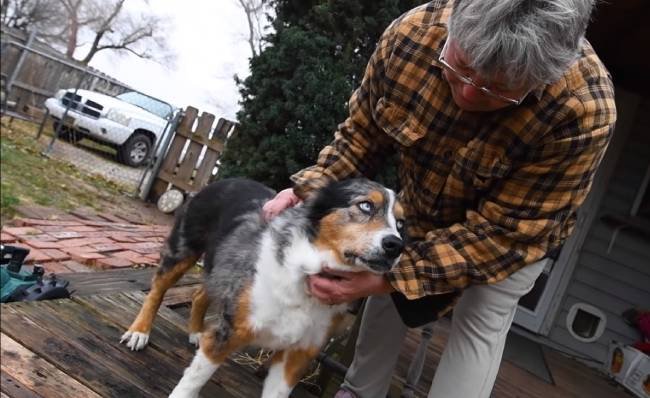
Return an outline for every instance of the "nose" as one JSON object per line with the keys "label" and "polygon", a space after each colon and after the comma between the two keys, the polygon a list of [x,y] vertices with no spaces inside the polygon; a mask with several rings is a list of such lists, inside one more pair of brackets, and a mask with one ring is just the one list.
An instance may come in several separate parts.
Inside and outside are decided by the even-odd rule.
{"label": "nose", "polygon": [[461,91],[462,91],[463,98],[464,96],[467,100],[471,101],[475,101],[483,97],[483,92],[474,86],[468,83],[463,83]]}
{"label": "nose", "polygon": [[382,247],[386,255],[391,258],[395,258],[399,256],[404,246],[402,239],[394,235],[388,235],[381,240]]}

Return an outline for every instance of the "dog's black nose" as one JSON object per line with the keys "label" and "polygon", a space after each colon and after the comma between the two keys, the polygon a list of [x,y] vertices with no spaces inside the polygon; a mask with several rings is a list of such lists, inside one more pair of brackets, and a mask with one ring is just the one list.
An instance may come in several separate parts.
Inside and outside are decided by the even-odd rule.
{"label": "dog's black nose", "polygon": [[395,258],[399,256],[404,246],[402,239],[394,235],[390,235],[383,238],[381,243],[383,248],[386,255],[391,258]]}

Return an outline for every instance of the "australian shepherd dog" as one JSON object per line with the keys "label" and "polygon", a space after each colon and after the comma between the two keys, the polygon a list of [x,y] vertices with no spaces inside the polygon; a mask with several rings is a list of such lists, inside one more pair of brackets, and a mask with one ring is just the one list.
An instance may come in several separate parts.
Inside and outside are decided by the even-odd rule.
{"label": "australian shepherd dog", "polygon": [[[179,214],[162,253],[160,266],[152,281],[152,287],[137,317],[121,340],[131,349],[140,351],[147,343],[153,320],[165,293],[200,257],[204,256],[205,283],[193,296],[189,326],[190,342],[200,345],[196,355],[170,397],[197,397],[201,388],[231,353],[251,345],[275,351],[261,397],[287,397],[309,364],[316,356],[346,309],[346,305],[328,305],[311,296],[306,286],[306,276],[322,273],[324,266],[338,270],[384,273],[397,263],[403,247],[403,210],[393,191],[367,179],[353,179],[332,183],[314,192],[302,204],[286,210],[268,222],[264,220],[261,209],[264,203],[275,196],[275,192],[262,184],[244,179],[227,179],[209,185],[191,199]],[[204,327],[203,320],[209,303],[218,315],[215,321]]]}

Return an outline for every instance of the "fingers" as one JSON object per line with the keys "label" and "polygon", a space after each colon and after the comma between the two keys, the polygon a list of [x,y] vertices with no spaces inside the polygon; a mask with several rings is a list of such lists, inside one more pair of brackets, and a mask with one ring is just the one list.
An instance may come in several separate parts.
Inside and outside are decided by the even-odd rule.
{"label": "fingers", "polygon": [[307,284],[309,292],[311,295],[320,301],[328,305],[336,305],[346,303],[356,299],[355,287],[350,285],[346,280],[342,279],[338,280],[316,275],[311,275],[307,277]]}
{"label": "fingers", "polygon": [[264,204],[262,211],[263,211],[263,215],[266,221],[270,221],[270,220],[278,215],[287,208],[292,207],[299,203],[300,199],[295,195],[292,188],[288,188],[278,193],[275,197]]}
{"label": "fingers", "polygon": [[[361,274],[361,272],[353,272],[334,269],[328,268],[330,267],[325,266],[322,271],[328,275],[329,275],[341,278],[342,279],[351,279]],[[364,272],[366,271],[361,271]]]}
{"label": "fingers", "polygon": [[309,276],[307,280],[310,293],[316,298],[324,303],[331,305],[337,302],[337,296],[336,292],[337,288],[336,283],[326,278],[315,275],[311,275],[313,276]]}
{"label": "fingers", "polygon": [[278,212],[276,209],[277,204],[274,199],[272,199],[264,204],[263,209],[262,208],[264,219],[267,221],[269,221],[276,216],[277,216]]}

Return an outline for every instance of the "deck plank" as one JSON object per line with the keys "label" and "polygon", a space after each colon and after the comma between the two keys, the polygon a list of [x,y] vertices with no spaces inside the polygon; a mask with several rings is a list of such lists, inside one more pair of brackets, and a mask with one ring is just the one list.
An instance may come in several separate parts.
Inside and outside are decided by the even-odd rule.
{"label": "deck plank", "polygon": [[[176,365],[178,361],[157,350],[149,350],[145,355],[131,355],[131,351],[124,345],[119,344],[119,339],[123,332],[122,328],[98,316],[95,312],[87,310],[80,305],[69,300],[60,300],[56,302],[43,302],[44,306],[49,307],[50,311],[35,311],[29,316],[38,317],[48,323],[48,329],[61,338],[66,338],[66,328],[68,334],[91,360],[101,361],[115,374],[120,375],[125,379],[147,392],[148,396],[157,397],[165,396],[175,385],[175,381],[182,377],[182,370]],[[44,317],[44,313],[57,315],[54,319],[50,316]],[[156,383],[150,382],[157,379]],[[170,377],[159,377],[165,375]],[[74,330],[70,331],[71,326]]]}
{"label": "deck plank", "polygon": [[[2,317],[2,330],[50,362],[54,363],[66,373],[83,383],[103,397],[157,397],[166,396],[181,377],[183,370],[191,360],[194,350],[187,345],[185,333],[174,325],[169,327],[173,334],[158,333],[152,336],[167,340],[168,345],[157,348],[149,347],[141,352],[133,352],[118,343],[123,330],[122,325],[110,321],[114,315],[129,321],[136,315],[114,306],[115,312],[104,312],[105,308],[92,309],[72,300],[54,300],[49,302],[27,303],[14,303],[9,306],[3,306]],[[262,381],[232,365],[220,368],[215,377],[202,391],[203,396],[222,398],[241,398],[259,395]],[[20,336],[20,330],[31,330],[24,336]]]}
{"label": "deck plank", "polygon": [[[551,384],[506,360],[502,361],[491,396],[495,398],[580,398],[584,397],[595,398],[628,398],[632,397],[620,388],[613,385],[602,375],[580,363],[553,350],[544,348],[543,353],[546,359],[549,370],[555,383]],[[427,348],[427,358],[422,375],[416,389],[416,397],[426,397],[438,363],[439,362],[450,332],[450,320],[442,319],[435,324],[433,336]],[[409,330],[402,349],[391,388],[391,397],[399,397],[399,391],[404,381],[410,361],[420,340],[419,330]]]}
{"label": "deck plank", "polygon": [[1,369],[8,375],[35,393],[50,398],[99,398],[100,396],[77,381],[69,377],[53,365],[21,345],[13,339],[3,333],[0,337],[0,345],[2,353]]}
{"label": "deck plank", "polygon": [[[186,322],[180,315],[165,307],[161,307],[159,315],[154,322],[154,328],[150,337],[149,345],[141,352],[146,352],[152,348],[164,350],[176,356],[182,366],[188,366],[196,350],[188,342],[187,334],[184,330]],[[251,371],[229,360],[218,369],[212,380],[229,392],[239,397],[253,397],[259,395],[262,381],[253,375]],[[108,314],[132,313],[134,318],[141,305],[144,294],[136,292],[125,293],[106,296],[92,296],[73,299],[95,307]],[[123,317],[114,320],[126,329],[133,318]],[[136,352],[131,355],[139,355],[142,353]]]}
{"label": "deck plank", "polygon": [[43,325],[43,320],[39,318],[35,319],[25,313],[24,309],[30,307],[30,303],[16,303],[2,306],[2,331],[26,347],[56,366],[70,376],[75,378],[100,395],[105,396],[129,396],[138,397],[149,396],[145,392],[133,383],[116,374],[101,361],[97,362],[91,360],[82,349],[78,347],[70,336],[61,337],[52,333],[47,319]]}
{"label": "deck plank", "polygon": [[45,398],[34,392],[17,380],[12,376],[3,371],[0,371],[0,387],[3,392],[3,397],[18,398]]}
{"label": "deck plank", "polygon": [[[146,291],[150,289],[151,279],[158,268],[154,267],[151,268],[115,270],[85,273],[65,273],[57,274],[58,278],[66,280],[70,282],[69,289],[73,291],[75,296],[105,294],[128,291]],[[202,282],[202,272],[187,272],[174,286],[184,286],[197,284]]]}

